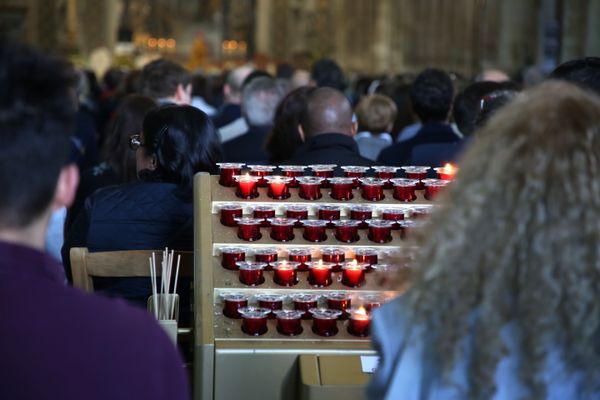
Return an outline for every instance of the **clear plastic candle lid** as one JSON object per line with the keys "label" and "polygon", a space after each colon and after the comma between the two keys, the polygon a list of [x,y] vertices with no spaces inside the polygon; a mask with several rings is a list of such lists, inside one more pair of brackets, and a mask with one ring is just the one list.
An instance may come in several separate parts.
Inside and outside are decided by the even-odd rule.
{"label": "clear plastic candle lid", "polygon": [[239,204],[231,203],[227,203],[219,206],[220,209],[223,210],[243,210],[243,206]]}
{"label": "clear plastic candle lid", "polygon": [[383,172],[394,173],[400,169],[400,167],[388,166],[373,166],[372,168],[377,172]]}
{"label": "clear plastic candle lid", "polygon": [[276,218],[274,218],[268,219],[272,226],[274,225],[277,226],[293,226],[297,221],[298,220],[291,218],[280,217]]}
{"label": "clear plastic candle lid", "polygon": [[306,303],[313,302],[318,300],[318,296],[314,294],[300,294],[293,296],[293,301]]}
{"label": "clear plastic candle lid", "polygon": [[289,249],[288,250],[288,256],[291,255],[298,256],[307,255],[311,255],[312,252],[310,248],[291,248]]}
{"label": "clear plastic candle lid", "polygon": [[247,175],[234,175],[233,178],[234,178],[236,182],[258,182],[259,179],[260,181],[260,177],[246,174]]}
{"label": "clear plastic candle lid", "polygon": [[385,208],[381,210],[382,215],[383,214],[404,215],[406,211],[402,208]]}
{"label": "clear plastic candle lid", "polygon": [[423,180],[423,182],[426,187],[432,187],[430,186],[437,187],[443,187],[447,185],[447,184],[451,182],[449,180],[433,179],[427,179]]}
{"label": "clear plastic candle lid", "polygon": [[318,261],[313,261],[309,263],[309,268],[312,269],[331,269],[336,265],[335,263]]}
{"label": "clear plastic candle lid", "polygon": [[308,167],[314,171],[331,171],[338,166],[336,165],[338,164],[317,164],[313,165],[309,165]]}
{"label": "clear plastic candle lid", "polygon": [[320,205],[319,207],[318,205],[318,210],[327,211],[341,211],[341,207],[340,206],[332,205]]}
{"label": "clear plastic candle lid", "polygon": [[355,261],[357,260],[354,260],[350,262],[346,262],[342,268],[343,269],[364,269],[370,266],[370,264],[366,263],[359,263]]}
{"label": "clear plastic candle lid", "polygon": [[255,297],[257,301],[272,302],[284,301],[286,297],[285,295],[281,294],[276,294],[260,293],[262,294],[257,294]]}
{"label": "clear plastic candle lid", "polygon": [[301,184],[306,185],[319,185],[326,179],[321,177],[307,176],[302,176],[295,179]]}
{"label": "clear plastic candle lid", "polygon": [[288,205],[290,206],[285,206],[286,211],[301,212],[308,212],[309,207],[305,205]]}
{"label": "clear plastic candle lid", "polygon": [[278,176],[269,176],[265,177],[268,183],[280,183],[289,184],[292,180],[294,178],[282,176],[276,175]]}
{"label": "clear plastic candle lid", "polygon": [[414,179],[400,178],[395,178],[390,180],[390,181],[394,186],[405,187],[415,187],[419,182],[420,181]]}
{"label": "clear plastic candle lid", "polygon": [[268,206],[262,205],[260,206],[253,206],[252,209],[253,211],[266,212],[275,211],[275,207],[271,206]]}
{"label": "clear plastic candle lid", "polygon": [[379,254],[379,250],[375,248],[356,248],[354,251],[355,255],[366,256],[378,255]]}
{"label": "clear plastic candle lid", "polygon": [[266,268],[267,264],[263,262],[247,261],[239,261],[235,263],[239,268],[241,270],[261,270],[265,268]]}
{"label": "clear plastic candle lid", "polygon": [[371,212],[373,211],[373,207],[365,205],[354,205],[350,207],[350,210],[356,212]]}
{"label": "clear plastic candle lid", "polygon": [[337,220],[332,222],[338,227],[356,227],[361,223],[360,221],[352,220]]}
{"label": "clear plastic candle lid", "polygon": [[278,252],[278,249],[274,247],[262,247],[264,248],[259,248],[253,249],[253,253],[256,255],[270,255],[275,254],[275,256]]}
{"label": "clear plastic candle lid", "polygon": [[396,221],[385,220],[372,219],[364,221],[371,227],[384,228],[388,228],[392,226],[395,222]]}
{"label": "clear plastic candle lid", "polygon": [[329,300],[336,300],[340,301],[345,300],[351,300],[351,295],[347,293],[339,292],[331,292],[333,293],[328,293],[324,295],[325,298]]}
{"label": "clear plastic candle lid", "polygon": [[432,167],[426,166],[402,166],[401,169],[405,171],[407,173],[424,173],[428,172],[431,168]]}
{"label": "clear plastic candle lid", "polygon": [[243,168],[245,164],[243,163],[215,163],[222,169],[239,169]]}
{"label": "clear plastic candle lid", "polygon": [[238,308],[237,312],[245,318],[265,318],[273,311],[271,310],[266,308],[258,307],[241,307],[243,308]]}
{"label": "clear plastic candle lid", "polygon": [[276,167],[275,166],[263,165],[248,165],[248,168],[252,171],[264,171],[269,172],[273,171]]}
{"label": "clear plastic candle lid", "polygon": [[224,294],[221,296],[224,301],[243,301],[248,300],[248,296],[244,294],[238,293],[226,293],[228,294]]}
{"label": "clear plastic candle lid", "polygon": [[321,251],[323,255],[344,255],[345,253],[344,249],[336,247],[325,247],[327,248],[323,248]]}
{"label": "clear plastic candle lid", "polygon": [[365,186],[382,186],[387,182],[383,179],[379,178],[374,178],[370,177],[368,178],[359,178],[358,180]]}
{"label": "clear plastic candle lid", "polygon": [[425,206],[419,206],[410,208],[411,213],[425,214],[429,214],[432,213],[434,209],[433,207]]}
{"label": "clear plastic candle lid", "polygon": [[337,319],[342,313],[343,312],[339,310],[335,310],[324,308],[312,308],[308,310],[311,314],[312,314],[313,318],[322,319]]}
{"label": "clear plastic candle lid", "polygon": [[366,173],[370,168],[371,167],[361,166],[341,166],[341,170],[342,169],[346,172],[351,172]]}
{"label": "clear plastic candle lid", "polygon": [[249,217],[244,217],[240,218],[235,218],[235,220],[238,224],[239,225],[259,225],[262,223],[262,219],[260,219]]}
{"label": "clear plastic candle lid", "polygon": [[425,222],[426,221],[418,221],[412,220],[408,219],[410,220],[405,220],[397,221],[397,222],[401,228],[414,228],[422,226]]}
{"label": "clear plastic candle lid", "polygon": [[277,166],[283,171],[303,171],[307,168],[306,166],[298,165],[279,165],[281,166]]}
{"label": "clear plastic candle lid", "polygon": [[283,260],[285,261],[278,261],[274,263],[273,264],[273,268],[277,270],[296,269],[297,269],[300,264],[299,262],[287,261]]}
{"label": "clear plastic candle lid", "polygon": [[272,312],[276,315],[277,319],[298,319],[302,317],[304,313],[304,311],[298,310],[276,310]]}
{"label": "clear plastic candle lid", "polygon": [[222,253],[228,254],[237,253],[242,253],[246,252],[246,249],[241,247],[224,247],[220,249],[221,254]]}
{"label": "clear plastic candle lid", "polygon": [[316,227],[322,227],[326,226],[329,222],[330,221],[320,220],[303,220],[299,222],[301,222],[303,226]]}
{"label": "clear plastic candle lid", "polygon": [[342,185],[347,184],[345,185],[353,184],[354,180],[354,178],[348,177],[336,177],[334,178],[330,178],[329,181],[332,185],[336,185],[340,184]]}

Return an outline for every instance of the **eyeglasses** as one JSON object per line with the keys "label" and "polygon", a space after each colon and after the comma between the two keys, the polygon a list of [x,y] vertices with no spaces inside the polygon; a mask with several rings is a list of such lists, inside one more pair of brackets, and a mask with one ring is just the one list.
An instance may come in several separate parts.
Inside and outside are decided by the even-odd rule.
{"label": "eyeglasses", "polygon": [[144,144],[141,139],[141,135],[139,134],[134,134],[129,136],[129,146],[131,150],[135,151],[139,148],[144,146]]}

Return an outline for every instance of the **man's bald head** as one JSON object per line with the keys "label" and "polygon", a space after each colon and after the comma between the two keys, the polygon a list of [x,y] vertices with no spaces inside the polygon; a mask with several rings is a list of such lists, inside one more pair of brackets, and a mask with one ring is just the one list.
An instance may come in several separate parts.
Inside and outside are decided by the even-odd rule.
{"label": "man's bald head", "polygon": [[302,130],[307,139],[320,134],[329,133],[338,133],[350,136],[354,134],[352,119],[352,107],[348,100],[341,91],[327,87],[315,89],[308,98],[306,108],[301,121]]}

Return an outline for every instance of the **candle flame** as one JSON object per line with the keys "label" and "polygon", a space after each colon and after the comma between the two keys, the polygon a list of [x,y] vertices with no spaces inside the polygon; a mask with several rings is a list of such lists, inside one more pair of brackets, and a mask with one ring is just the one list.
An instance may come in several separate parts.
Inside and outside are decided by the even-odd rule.
{"label": "candle flame", "polygon": [[447,174],[451,174],[456,172],[456,167],[449,163],[447,163],[444,165],[443,172]]}
{"label": "candle flame", "polygon": [[356,268],[358,267],[358,263],[356,259],[353,260],[349,263],[351,268]]}
{"label": "candle flame", "polygon": [[356,314],[360,315],[365,316],[367,315],[366,310],[365,308],[361,306],[361,307],[356,310]]}

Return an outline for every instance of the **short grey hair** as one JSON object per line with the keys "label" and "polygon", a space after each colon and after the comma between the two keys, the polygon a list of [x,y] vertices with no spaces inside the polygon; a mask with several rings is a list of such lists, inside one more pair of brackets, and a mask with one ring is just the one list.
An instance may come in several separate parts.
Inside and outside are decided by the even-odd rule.
{"label": "short grey hair", "polygon": [[261,126],[272,125],[276,108],[279,103],[284,96],[285,92],[280,84],[274,78],[266,77],[259,77],[254,79],[243,88],[242,97],[242,107],[245,118],[249,126]]}

